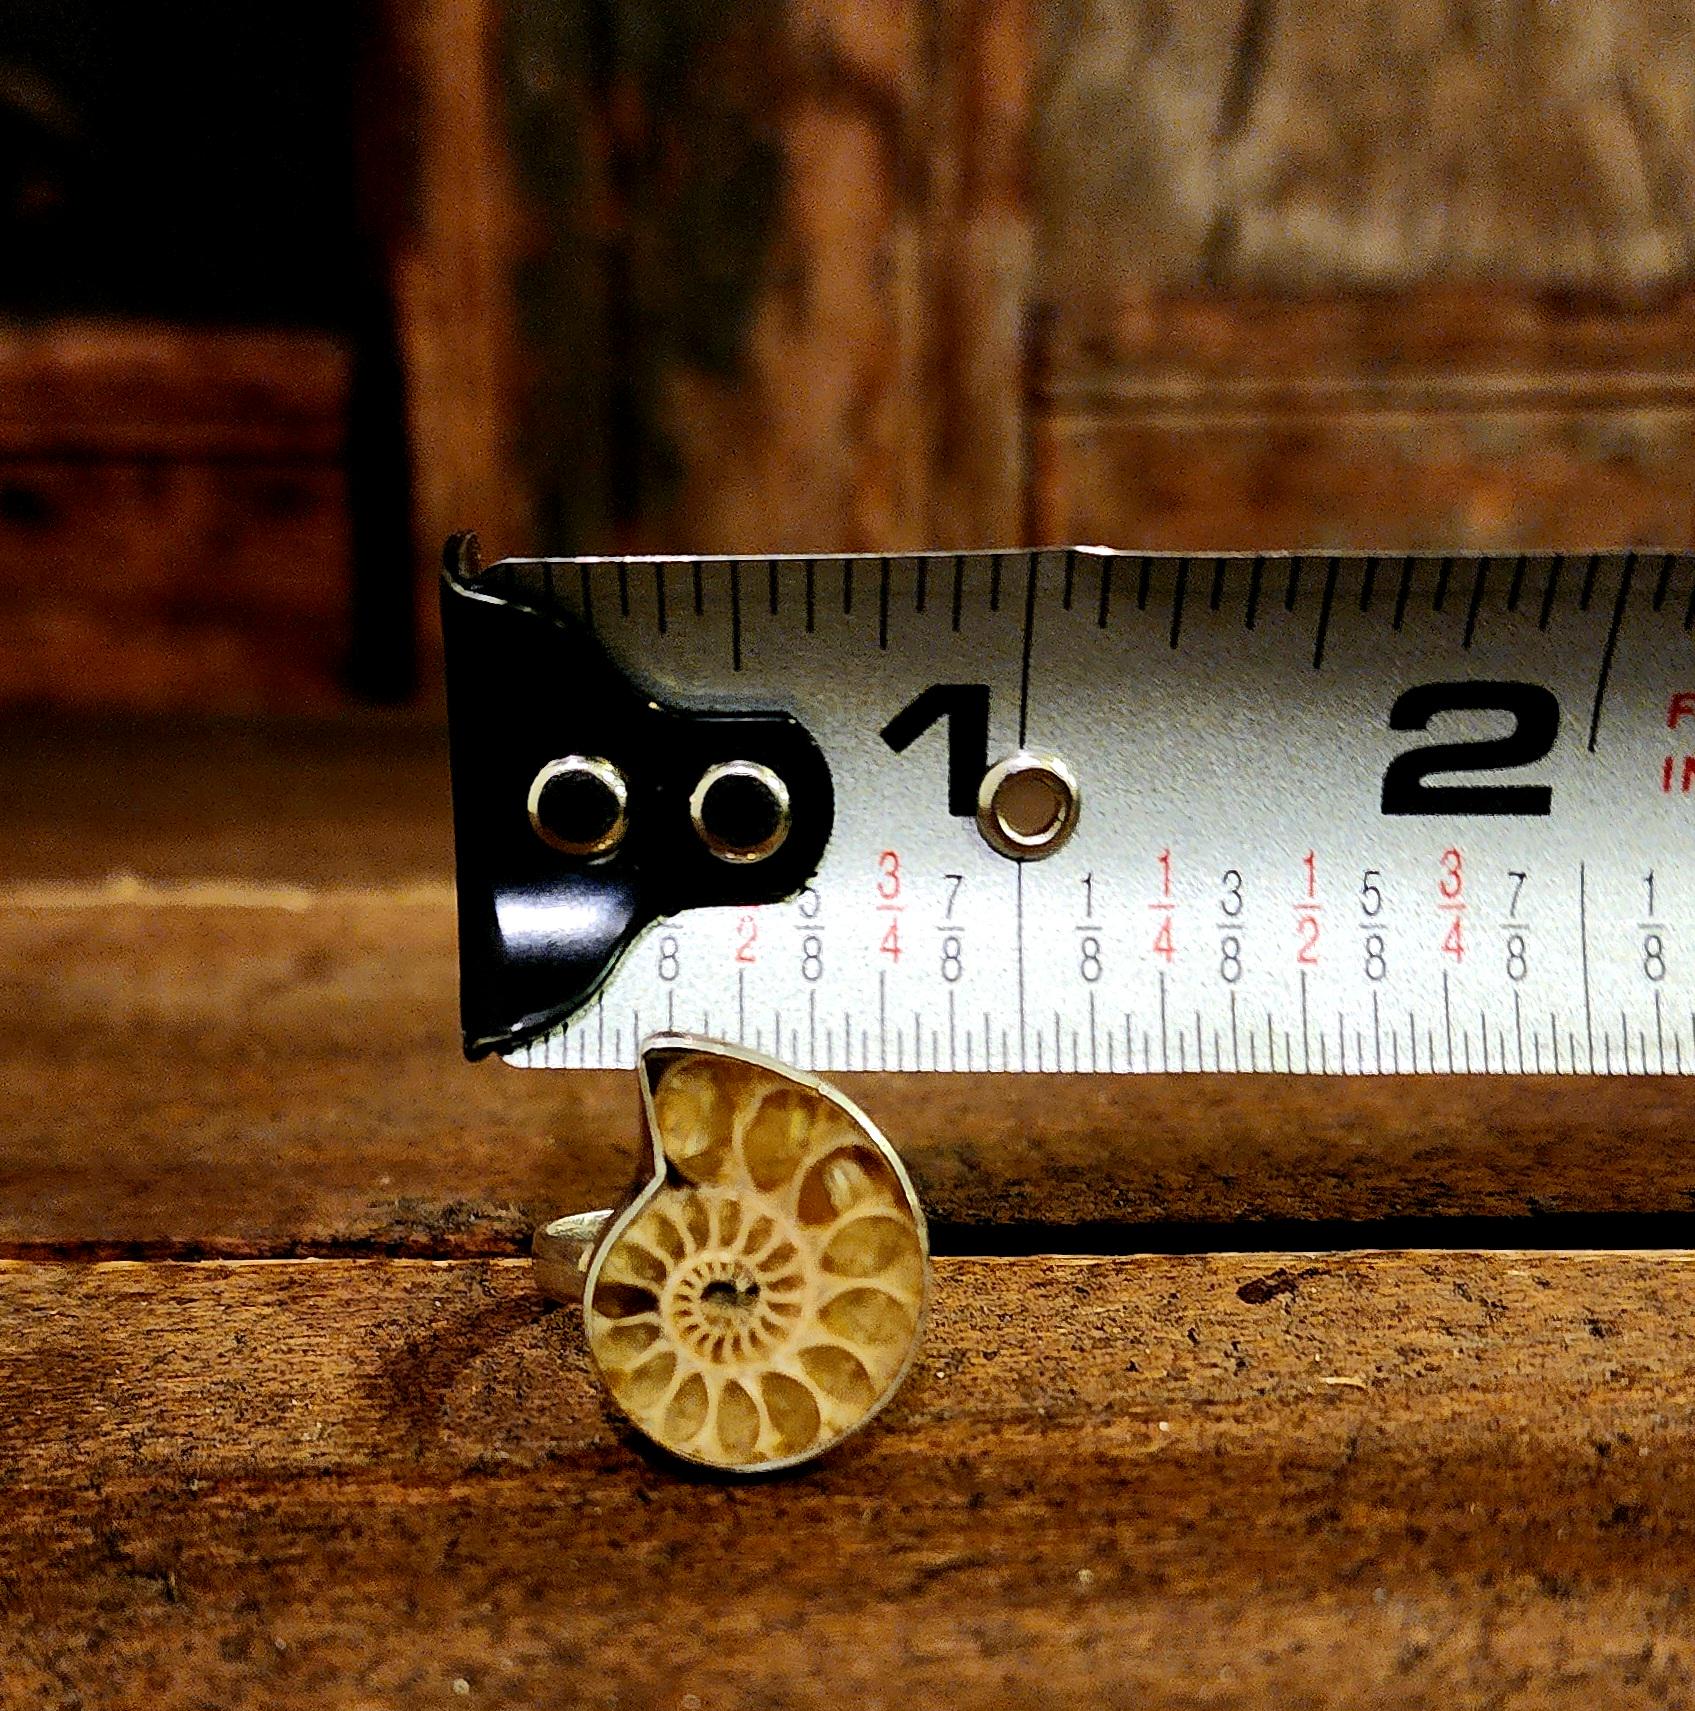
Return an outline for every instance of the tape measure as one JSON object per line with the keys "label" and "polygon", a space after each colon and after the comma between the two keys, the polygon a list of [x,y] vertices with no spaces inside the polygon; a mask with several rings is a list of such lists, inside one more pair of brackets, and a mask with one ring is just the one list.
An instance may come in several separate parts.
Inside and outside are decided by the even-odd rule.
{"label": "tape measure", "polygon": [[879,557],[511,561],[482,569],[465,538],[451,545],[444,586],[467,1050],[537,1067],[630,1067],[646,1032],[677,1028],[728,1039],[817,1071],[1683,1074],[1695,1066],[1695,556],[1666,553],[1507,556],[1146,556],[1085,549]]}

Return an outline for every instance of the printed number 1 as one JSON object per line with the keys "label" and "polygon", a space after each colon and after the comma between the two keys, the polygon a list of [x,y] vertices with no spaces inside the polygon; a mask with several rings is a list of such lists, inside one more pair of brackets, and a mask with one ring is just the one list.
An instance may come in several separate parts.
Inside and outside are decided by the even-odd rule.
{"label": "printed number 1", "polygon": [[1305,900],[1297,905],[1296,925],[1298,938],[1297,961],[1302,966],[1316,966],[1318,962],[1317,949],[1320,936],[1320,923],[1316,912],[1320,906],[1316,901],[1316,854],[1310,848],[1300,860],[1305,877]]}
{"label": "printed number 1", "polygon": [[892,750],[901,754],[935,723],[946,721],[948,729],[947,790],[950,815],[967,819],[976,816],[978,791],[988,767],[990,687],[979,684],[936,684],[925,689],[882,728],[881,737]]}
{"label": "printed number 1", "polygon": [[1154,954],[1164,958],[1168,965],[1174,963],[1175,951],[1172,921],[1172,857],[1169,847],[1160,851],[1156,859],[1160,872],[1160,901],[1151,906],[1162,913],[1152,946]]}

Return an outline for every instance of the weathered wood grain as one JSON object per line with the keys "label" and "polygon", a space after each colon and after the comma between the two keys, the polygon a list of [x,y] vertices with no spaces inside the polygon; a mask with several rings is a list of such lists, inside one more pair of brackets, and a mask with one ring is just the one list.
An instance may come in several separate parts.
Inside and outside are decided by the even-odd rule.
{"label": "weathered wood grain", "polygon": [[922,326],[922,398],[927,424],[925,517],[929,541],[962,547],[995,546],[1025,538],[1030,480],[1025,397],[1033,262],[1030,144],[1034,25],[1028,0],[938,0],[926,9],[932,81],[924,130],[928,155],[926,181],[927,309]]}
{"label": "weathered wood grain", "polygon": [[1682,0],[1615,0],[1581,9],[1454,9],[1423,0],[1302,10],[1215,2],[1182,10],[1114,0],[1053,8],[1041,15],[1033,150],[1041,351],[1031,404],[1033,534],[1154,549],[1501,549],[1683,543],[1691,537],[1695,447],[1688,288],[1695,237],[1687,113],[1671,96],[1695,62]]}
{"label": "weathered wood grain", "polygon": [[1394,288],[1437,278],[1596,291],[1614,299],[1688,280],[1695,215],[1688,172],[1695,122],[1680,95],[1695,64],[1695,41],[1685,0],[1605,0],[1583,7],[1453,8],[1432,0],[1354,1],[1317,11],[1221,0],[1175,9],[1138,0],[1073,1],[1042,13],[1036,154],[1043,294],[1085,321],[1123,295],[1204,286],[1288,292]]}
{"label": "weathered wood grain", "polygon": [[[697,325],[734,307],[733,324],[696,326],[694,342],[725,340],[714,359],[678,340],[661,365],[653,430],[676,459],[678,475],[629,536],[648,550],[817,550],[822,542],[888,547],[925,540],[928,451],[923,367],[927,280],[924,195],[929,88],[923,8],[898,0],[851,8],[807,0],[775,11],[737,84],[739,121],[720,139],[718,159],[699,163],[710,176],[732,168],[762,142],[777,154],[774,206],[745,196],[733,219],[712,234],[746,296],[700,292],[686,313]],[[724,193],[708,185],[701,198],[709,206]]]}
{"label": "weathered wood grain", "polygon": [[64,707],[195,708],[235,711],[325,709],[341,704],[350,633],[349,509],[343,459],[348,409],[348,354],[340,342],[324,334],[124,328],[75,323],[0,331],[0,703]]}
{"label": "weathered wood grain", "polygon": [[378,9],[383,43],[372,53],[363,136],[388,173],[365,187],[365,216],[384,244],[404,386],[407,434],[413,474],[416,561],[425,694],[434,701],[440,653],[434,582],[439,545],[453,530],[480,528],[494,554],[524,550],[529,545],[531,515],[515,474],[517,355],[510,286],[517,224],[499,99],[500,11],[487,0],[406,5],[387,0]]}
{"label": "weathered wood grain", "polygon": [[[416,160],[418,210],[397,248],[426,544],[453,507],[509,546],[737,551],[879,549],[1092,538],[1132,547],[1494,547],[1684,541],[1691,533],[1691,119],[1681,95],[1695,62],[1685,0],[1457,11],[1428,0],[1301,10],[1214,0],[1181,10],[1132,0],[1031,9],[1024,0],[890,0],[886,5],[726,5],[636,7],[612,30],[581,9],[487,5],[398,28],[428,140]],[[1556,347],[1583,345],[1581,372]]]}
{"label": "weathered wood grain", "polygon": [[75,321],[0,327],[0,458],[91,458],[227,462],[232,460],[333,462],[341,456],[346,431],[349,355],[342,343],[324,333],[176,328],[160,323],[134,325]]}
{"label": "weathered wood grain", "polygon": [[916,488],[922,456],[914,331],[921,283],[914,125],[926,92],[916,9],[906,1],[857,7],[708,2],[688,9],[645,3],[624,7],[615,26],[582,7],[500,7],[506,49],[502,118],[520,216],[508,285],[524,366],[513,400],[527,425],[522,463],[542,544],[553,550],[785,550],[807,544],[917,538]]}
{"label": "weathered wood grain", "polygon": [[[1458,549],[1685,539],[1690,531],[1689,302],[1695,223],[1685,88],[1695,57],[1682,0],[1611,0],[1598,8],[1456,11],[1427,0],[1300,11],[1214,0],[1178,13],[1136,0],[1030,9],[1024,0],[894,0],[876,6],[638,7],[613,31],[573,8],[479,7],[474,23],[420,27],[420,100],[460,117],[452,156],[419,158],[421,256],[449,296],[402,268],[426,510],[437,517],[458,469],[460,498],[541,547],[748,551],[907,548],[1082,537],[1173,548],[1444,544]],[[1179,323],[1210,319],[1230,351],[1186,347]],[[518,424],[525,494],[496,490]],[[1578,375],[1550,347],[1587,338],[1592,370]],[[468,301],[478,335],[462,354],[452,335]],[[458,82],[431,96],[450,50]]]}
{"label": "weathered wood grain", "polygon": [[[827,3],[710,4],[626,6],[617,30],[574,7],[505,7],[505,129],[520,212],[510,296],[524,366],[515,394],[538,544],[549,550],[800,551],[1005,543],[1021,531],[1025,488],[1022,353],[1031,245],[1028,188],[1031,24],[1025,0],[895,0],[850,7]],[[487,434],[460,416],[448,431]]]}
{"label": "weathered wood grain", "polygon": [[1693,319],[1687,297],[1627,310],[1445,288],[1388,297],[1286,301],[1236,296],[1129,303],[1094,340],[1080,324],[1057,316],[1032,411],[1032,506],[1037,537],[1199,551],[1234,549],[1523,550],[1597,545],[1684,545],[1695,529],[1695,371],[1687,360]]}
{"label": "weathered wood grain", "polygon": [[522,1264],[332,1262],[0,1268],[1,1641],[5,1703],[60,1706],[443,1703],[681,1706],[1160,1704],[1253,1706],[1687,1704],[1695,1657],[1687,1572],[1695,1509],[1695,1265],[1666,1256],[1421,1255],[940,1263],[935,1313],[918,1370],[877,1426],[807,1473],[734,1487],[646,1458],[589,1385],[574,1317],[541,1308]]}

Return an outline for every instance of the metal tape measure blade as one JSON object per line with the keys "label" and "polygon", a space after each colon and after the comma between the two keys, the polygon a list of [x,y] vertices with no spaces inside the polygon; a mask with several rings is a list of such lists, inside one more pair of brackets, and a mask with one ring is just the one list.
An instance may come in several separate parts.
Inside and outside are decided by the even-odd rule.
{"label": "metal tape measure blade", "polygon": [[[581,1015],[507,1055],[536,1066],[629,1067],[646,1031],[678,1027],[739,1042],[814,1070],[1389,1073],[1682,1073],[1695,1070],[1695,650],[1695,558],[1663,553],[1510,556],[1138,556],[1077,549],[1024,553],[757,560],[595,560],[494,566],[492,584],[580,619],[633,682],[665,701],[704,708],[780,707],[812,733],[835,780],[835,825],[807,888],[783,903],[689,910],[644,932]],[[1020,754],[1046,757],[1076,781],[1076,825],[1045,860],[1009,859],[979,829],[978,788],[987,769]]]}

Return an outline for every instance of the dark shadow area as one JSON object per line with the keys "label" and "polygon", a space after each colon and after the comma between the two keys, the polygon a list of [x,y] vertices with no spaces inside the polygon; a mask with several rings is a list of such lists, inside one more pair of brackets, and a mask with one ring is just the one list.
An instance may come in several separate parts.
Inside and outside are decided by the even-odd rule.
{"label": "dark shadow area", "polygon": [[[123,7],[108,0],[66,0],[48,7],[7,0],[0,4],[0,316],[22,327],[112,323],[166,329],[327,334],[347,355],[347,390],[340,457],[352,585],[343,590],[344,687],[363,701],[401,701],[416,688],[410,477],[402,377],[384,249],[400,187],[391,169],[403,164],[368,114],[393,92],[370,87],[375,21],[369,6],[314,0],[289,8],[232,8],[194,0],[162,8]],[[346,575],[338,563],[301,563],[302,578]],[[362,162],[372,152],[386,156],[376,176]],[[246,413],[257,417],[267,406],[255,396]]]}

